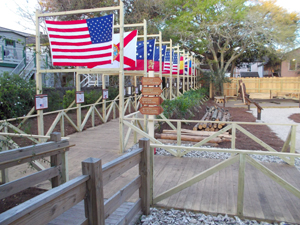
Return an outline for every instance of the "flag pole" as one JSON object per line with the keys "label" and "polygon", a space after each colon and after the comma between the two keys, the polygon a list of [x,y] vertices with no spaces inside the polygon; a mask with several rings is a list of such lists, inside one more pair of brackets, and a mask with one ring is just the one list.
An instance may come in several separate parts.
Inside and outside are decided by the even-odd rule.
{"label": "flag pole", "polygon": [[172,98],[172,91],[173,85],[172,78],[173,62],[172,46],[172,39],[170,39],[170,101]]}
{"label": "flag pole", "polygon": [[179,89],[180,79],[179,75],[180,65],[180,59],[179,50],[179,46],[177,43],[177,98],[179,95]]}
{"label": "flag pole", "polygon": [[[147,22],[144,18],[144,77],[147,77]],[[144,115],[144,132],[147,132],[147,115]]]}

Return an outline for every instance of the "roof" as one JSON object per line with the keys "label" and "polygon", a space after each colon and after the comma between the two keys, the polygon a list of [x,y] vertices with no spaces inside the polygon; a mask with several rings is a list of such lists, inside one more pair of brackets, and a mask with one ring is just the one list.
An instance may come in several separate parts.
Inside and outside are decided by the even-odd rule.
{"label": "roof", "polygon": [[0,32],[9,32],[14,33],[27,38],[28,37],[32,35],[27,33],[14,30],[2,27],[0,27]]}
{"label": "roof", "polygon": [[259,79],[259,75],[258,72],[242,72],[240,73],[241,77],[258,77]]}

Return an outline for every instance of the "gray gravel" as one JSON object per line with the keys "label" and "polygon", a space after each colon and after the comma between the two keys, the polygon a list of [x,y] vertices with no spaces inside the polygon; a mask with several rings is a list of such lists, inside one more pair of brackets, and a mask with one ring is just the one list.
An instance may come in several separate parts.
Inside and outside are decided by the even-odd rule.
{"label": "gray gravel", "polygon": [[[237,224],[241,225],[248,224],[257,224],[266,225],[271,223],[263,222],[259,222],[255,220],[242,220],[236,216],[230,217],[227,215],[216,215],[218,216],[207,215],[200,213],[195,213],[188,211],[175,210],[173,209],[167,210],[163,209],[151,208],[151,214],[148,216],[143,215],[139,223],[136,224],[149,225],[169,225],[173,224],[182,225],[193,224],[197,225],[212,224]],[[282,222],[280,223],[272,223],[273,224],[277,224],[284,225],[289,223]]]}

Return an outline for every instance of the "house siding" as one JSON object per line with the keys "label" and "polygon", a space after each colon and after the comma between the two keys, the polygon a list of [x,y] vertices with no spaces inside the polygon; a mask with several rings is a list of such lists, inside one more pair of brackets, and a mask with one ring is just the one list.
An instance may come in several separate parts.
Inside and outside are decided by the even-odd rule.
{"label": "house siding", "polygon": [[[299,70],[297,71],[293,71],[289,70],[289,60],[286,60],[282,62],[281,65],[281,76],[284,77],[296,77],[300,76],[300,74],[297,73],[300,72]],[[297,62],[296,68],[298,66],[300,62]]]}

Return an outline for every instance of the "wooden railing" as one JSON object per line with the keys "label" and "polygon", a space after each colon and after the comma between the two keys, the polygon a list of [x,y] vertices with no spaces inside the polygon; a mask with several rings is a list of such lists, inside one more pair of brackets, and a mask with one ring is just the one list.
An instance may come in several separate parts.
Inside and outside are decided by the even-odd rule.
{"label": "wooden railing", "polygon": [[50,142],[35,145],[17,149],[6,151],[0,152],[0,169],[3,171],[9,168],[20,165],[26,163],[35,162],[36,160],[43,159],[48,156],[50,156],[50,161],[49,163],[50,167],[17,180],[10,182],[4,184],[0,186],[0,199],[5,198],[16,193],[34,185],[42,182],[47,180],[51,180],[52,187],[56,187],[68,180],[68,176],[66,152],[68,151],[70,146],[69,141],[65,139],[61,140],[59,133],[53,133],[50,137]]}
{"label": "wooden railing", "polygon": [[[75,102],[72,103],[69,108],[66,109],[49,112],[43,114],[44,116],[56,114],[56,117],[46,132],[44,136],[49,136],[54,130],[57,125],[61,126],[60,127],[61,136],[64,137],[65,135],[65,120],[78,132],[82,132],[90,117],[91,119],[91,123],[93,128],[95,125],[95,116],[98,116],[103,123],[106,123],[112,113],[114,120],[116,117],[116,110],[119,110],[118,101],[118,95],[114,100],[108,101],[98,102],[102,99],[102,95],[96,103],[78,107],[72,107]],[[7,136],[11,136],[15,134],[20,134],[34,143],[38,143],[46,141],[48,139],[41,138],[37,135],[26,135],[27,133],[22,130],[22,126],[28,119],[33,118],[37,118],[38,114],[32,115],[35,112],[34,107],[26,116],[10,119],[0,121],[0,135]],[[135,112],[140,106],[138,100],[141,96],[131,97],[125,98],[125,104],[124,111],[128,110],[130,113],[134,110]],[[67,113],[71,111],[88,108],[87,112],[83,119],[79,116],[77,116],[77,122],[73,121]],[[18,146],[16,143],[9,139],[11,147],[17,148]],[[13,125],[13,121],[22,120],[18,126]],[[97,108],[102,107],[102,110],[98,110]],[[11,130],[11,132],[8,131]]]}
{"label": "wooden railing", "polygon": [[204,171],[196,175],[184,182],[175,186],[168,190],[156,196],[153,196],[153,185],[154,181],[153,172],[153,154],[150,155],[151,175],[150,174],[151,179],[150,186],[151,194],[152,204],[155,204],[162,200],[167,198],[214,174],[219,171],[239,161],[238,183],[237,206],[237,210],[236,215],[243,216],[244,202],[245,176],[245,168],[246,162],[252,165],[281,186],[293,194],[300,199],[300,190],[295,187],[279,176],[275,173],[259,162],[253,159],[250,155],[254,154],[259,155],[264,155],[277,156],[283,158],[291,158],[300,157],[299,153],[270,152],[262,151],[244,150],[213,148],[190,147],[176,146],[170,146],[155,144],[151,144],[151,152],[153,152],[153,148],[159,148],[171,150],[180,150],[185,149],[185,151],[197,151],[220,152],[231,153],[231,157]]}
{"label": "wooden railing", "polygon": [[[147,216],[150,212],[150,145],[149,139],[141,139],[139,143],[139,148],[116,159],[102,166],[101,159],[89,158],[82,162],[82,175],[57,187],[50,190],[5,212],[0,215],[0,224],[45,224],[53,220],[61,214],[74,206],[84,199],[85,201],[86,218],[82,221],[73,221],[79,224],[105,224],[105,220],[137,190],[139,190],[139,199],[133,205],[121,220],[121,224],[126,224],[131,221],[134,216],[140,211]],[[137,164],[139,165],[139,175],[128,184],[106,201],[104,199],[103,190],[103,186],[112,181]]]}
{"label": "wooden railing", "polygon": [[[290,153],[295,153],[296,145],[296,132],[297,124],[270,124],[264,123],[242,122],[225,122],[227,124],[224,128],[205,138],[201,141],[193,145],[193,147],[198,147],[202,146],[230,129],[232,134],[231,141],[231,149],[234,150],[236,149],[236,132],[239,131],[247,136],[267,150],[271,152],[278,153],[275,149],[245,129],[240,125],[250,125],[265,126],[269,125],[290,126],[290,130],[282,148],[280,152],[286,152],[289,146],[290,148]],[[137,117],[138,112],[125,116],[124,120],[124,124],[130,128],[129,132],[134,131],[145,137],[150,139],[152,143],[159,144],[163,143],[154,138],[154,134],[149,134],[135,124],[140,124],[145,119]],[[225,123],[222,121],[209,121],[187,120],[182,120],[168,119],[164,118],[162,119],[153,119],[153,122],[166,122],[173,130],[177,130],[177,145],[181,146],[181,123],[197,123],[201,122],[214,123]],[[188,148],[183,151],[176,151],[170,147],[164,149],[175,156],[180,157],[186,154],[190,151]],[[289,164],[294,165],[295,161],[293,157],[288,158],[279,154],[279,157]],[[171,123],[173,122],[177,123],[177,128]],[[128,133],[126,137],[130,135]]]}

